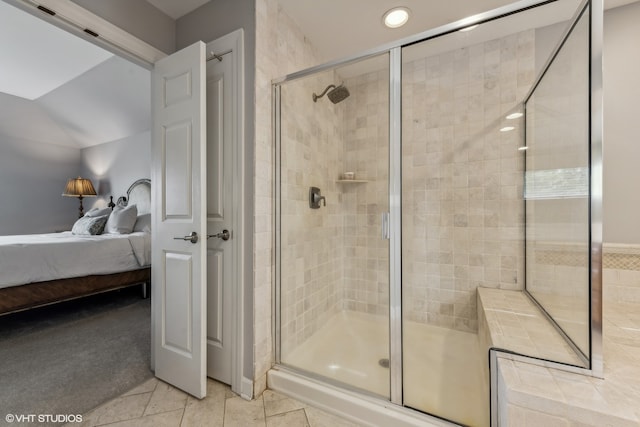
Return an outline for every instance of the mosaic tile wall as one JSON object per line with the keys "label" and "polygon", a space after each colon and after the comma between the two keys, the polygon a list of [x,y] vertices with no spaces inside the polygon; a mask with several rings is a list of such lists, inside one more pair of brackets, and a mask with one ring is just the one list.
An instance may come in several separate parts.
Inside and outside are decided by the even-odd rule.
{"label": "mosaic tile wall", "polygon": [[523,154],[516,149],[522,144],[522,130],[519,126],[513,132],[500,132],[505,117],[518,106],[534,80],[535,31],[525,31],[510,36],[403,64],[403,276],[404,286],[403,291],[405,319],[473,332],[477,331],[476,290],[478,286],[508,289],[521,289],[523,285],[524,260],[523,255]]}
{"label": "mosaic tile wall", "polygon": [[603,248],[603,292],[605,301],[609,301],[617,303],[629,303],[640,304],[640,245],[608,244],[604,243]]}

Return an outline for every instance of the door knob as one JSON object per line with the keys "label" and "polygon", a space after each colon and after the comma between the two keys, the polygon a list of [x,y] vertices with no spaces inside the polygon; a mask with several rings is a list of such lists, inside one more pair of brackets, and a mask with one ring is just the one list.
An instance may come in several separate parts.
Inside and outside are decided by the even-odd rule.
{"label": "door knob", "polygon": [[225,241],[229,240],[230,236],[230,231],[226,229],[223,230],[223,231],[216,234],[207,235],[207,238],[216,237],[214,238],[219,238]]}
{"label": "door knob", "polygon": [[192,232],[190,235],[182,237],[174,237],[174,240],[182,240],[189,241],[194,244],[198,242],[199,238],[197,232]]}

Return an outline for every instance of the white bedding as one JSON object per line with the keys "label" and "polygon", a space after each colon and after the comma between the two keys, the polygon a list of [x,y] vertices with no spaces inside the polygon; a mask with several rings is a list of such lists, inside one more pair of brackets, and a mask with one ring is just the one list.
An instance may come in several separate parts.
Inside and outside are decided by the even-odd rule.
{"label": "white bedding", "polygon": [[0,288],[36,282],[98,274],[110,274],[138,269],[151,265],[150,245],[151,239],[149,233],[139,232],[129,234],[73,235],[70,231],[60,233],[10,236],[0,236]]}

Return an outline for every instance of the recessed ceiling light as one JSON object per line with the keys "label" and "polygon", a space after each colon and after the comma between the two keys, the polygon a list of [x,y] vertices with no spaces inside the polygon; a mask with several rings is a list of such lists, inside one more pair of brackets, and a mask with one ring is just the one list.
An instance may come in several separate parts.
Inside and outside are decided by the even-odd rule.
{"label": "recessed ceiling light", "polygon": [[521,151],[525,151],[529,148],[526,146],[522,146],[517,148],[519,149],[517,150]]}
{"label": "recessed ceiling light", "polygon": [[405,7],[396,7],[389,10],[383,15],[383,21],[385,25],[389,28],[398,28],[406,24],[409,18],[410,10]]}
{"label": "recessed ceiling light", "polygon": [[506,132],[511,131],[515,129],[515,127],[511,126],[505,126],[500,129],[500,132]]}
{"label": "recessed ceiling light", "polygon": [[510,114],[506,116],[507,121],[508,120],[511,120],[519,118],[523,116],[523,113],[519,112],[515,112],[515,113]]}
{"label": "recessed ceiling light", "polygon": [[462,32],[466,32],[471,31],[478,27],[479,25],[477,24],[475,25],[469,26],[461,29],[458,31]]}

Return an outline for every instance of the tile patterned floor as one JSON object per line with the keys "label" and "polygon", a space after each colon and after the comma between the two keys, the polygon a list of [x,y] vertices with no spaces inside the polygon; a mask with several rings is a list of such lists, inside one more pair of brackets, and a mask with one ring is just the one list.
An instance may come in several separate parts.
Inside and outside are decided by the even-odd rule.
{"label": "tile patterned floor", "polygon": [[230,387],[212,380],[208,380],[207,398],[198,400],[171,386],[154,378],[84,415],[82,424],[67,424],[66,427],[92,427],[96,426],[123,427],[206,427],[282,427],[357,427],[357,425],[278,393],[268,390],[259,398],[252,401],[246,401],[231,391]]}

